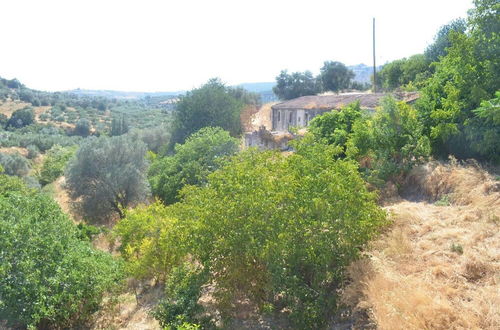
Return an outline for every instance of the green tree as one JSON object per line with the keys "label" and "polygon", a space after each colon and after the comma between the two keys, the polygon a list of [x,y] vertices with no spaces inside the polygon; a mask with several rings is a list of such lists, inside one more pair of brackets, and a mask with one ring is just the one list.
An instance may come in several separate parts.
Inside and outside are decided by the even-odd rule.
{"label": "green tree", "polygon": [[13,112],[7,124],[7,127],[11,126],[12,127],[19,128],[32,124],[34,121],[35,116],[34,115],[33,109],[29,107],[21,109],[20,109]]}
{"label": "green tree", "polygon": [[138,141],[127,135],[116,137],[87,138],[81,145],[75,156],[69,164],[66,173],[67,187],[73,199],[81,198],[80,205],[85,216],[94,219],[105,218],[117,213],[120,217],[124,217],[124,210],[128,207],[147,200],[149,196],[149,187],[146,177],[148,163],[145,158],[146,147],[142,141]]}
{"label": "green tree", "polygon": [[423,134],[423,128],[418,119],[418,113],[413,107],[403,102],[396,102],[392,97],[387,97],[382,101],[382,105],[373,118],[367,118],[354,122],[353,131],[347,144],[347,155],[363,163],[370,164],[369,169],[374,171],[373,178],[386,180],[408,172],[412,167],[426,160],[430,153],[430,146],[428,137]]}
{"label": "green tree", "polygon": [[128,132],[129,130],[129,126],[127,118],[122,114],[123,115],[113,117],[111,127],[111,135],[114,136],[119,136],[124,134]]}
{"label": "green tree", "polygon": [[282,70],[276,78],[276,86],[273,87],[273,91],[279,99],[286,100],[296,98],[302,96],[310,95],[314,95],[321,92],[321,85],[319,80],[313,76],[310,71],[300,72],[295,72],[288,74],[287,70]]}
{"label": "green tree", "polygon": [[[296,152],[286,157],[277,152],[261,152],[250,150],[238,154],[221,168],[209,175],[207,184],[202,186],[186,186],[182,192],[183,200],[168,207],[155,204],[121,220],[118,226],[123,243],[122,248],[138,269],[147,272],[151,270],[175,281],[175,268],[188,261],[204,270],[206,277],[204,284],[215,283],[214,294],[220,311],[226,316],[231,315],[234,301],[247,298],[258,307],[271,305],[279,311],[286,310],[296,328],[322,328],[335,306],[335,291],[342,283],[345,266],[358,257],[363,246],[384,222],[385,214],[375,203],[375,195],[368,192],[354,161],[336,160],[337,148],[304,140],[294,145]],[[163,320],[171,320],[183,305],[192,310],[201,286],[191,283],[196,278],[182,276],[177,282],[179,291],[167,298]]]}
{"label": "green tree", "polygon": [[342,147],[344,151],[348,138],[352,132],[355,121],[362,117],[362,113],[359,102],[355,102],[339,110],[335,110],[316,117],[309,123],[308,131],[319,141],[329,144],[331,144]]}
{"label": "green tree", "polygon": [[435,65],[435,73],[427,82],[423,90],[421,99],[417,103],[426,132],[431,137],[433,150],[436,155],[445,157],[450,153],[459,158],[475,157],[474,148],[468,143],[464,130],[466,122],[475,116],[473,110],[480,106],[481,101],[491,99],[500,85],[500,57],[498,56],[500,40],[500,4],[493,0],[476,0],[467,20],[467,30],[466,34],[453,31],[448,34],[448,40],[452,43],[447,49],[447,54],[440,59]]}
{"label": "green tree", "polygon": [[500,91],[497,91],[495,98],[490,100],[481,102],[481,106],[473,111],[475,116],[465,122],[465,130],[466,138],[473,151],[478,153],[479,156],[495,162],[500,162]]}
{"label": "green tree", "polygon": [[184,144],[175,146],[175,154],[171,156],[161,157],[156,157],[152,163],[149,172],[149,179],[153,193],[166,203],[173,203],[178,201],[178,193],[183,186],[187,184],[194,185],[201,185],[205,183],[208,175],[219,167],[220,160],[227,156],[235,154],[238,150],[238,140],[230,136],[228,132],[220,128],[206,127],[200,130],[189,137]]}
{"label": "green tree", "polygon": [[424,53],[427,61],[430,63],[439,61],[439,59],[447,54],[447,48],[451,46],[452,44],[450,37],[452,33],[465,33],[467,27],[466,20],[462,19],[456,19],[445,25],[441,27],[434,38],[434,42],[428,46]]}
{"label": "green tree", "polygon": [[204,85],[197,89],[192,90],[182,97],[177,106],[173,125],[172,142],[172,148],[175,143],[183,143],[188,136],[202,128],[210,126],[215,127],[220,127],[230,132],[231,136],[238,136],[242,131],[240,120],[240,113],[243,107],[243,102],[235,98],[224,84],[218,79],[211,79]]}
{"label": "green tree", "polygon": [[388,90],[390,91],[412,83],[418,86],[428,77],[430,69],[429,64],[424,55],[418,54],[410,57],[393,61],[384,65],[378,74],[381,86],[384,90]]}
{"label": "green tree", "polygon": [[40,328],[73,328],[85,321],[98,307],[104,293],[117,285],[121,278],[120,265],[108,254],[95,249],[87,242],[83,242],[76,237],[76,228],[55,202],[43,194],[13,192],[7,195],[0,195],[0,252],[0,317],[14,326],[26,326],[31,329]]}
{"label": "green tree", "polygon": [[84,118],[82,118],[78,120],[75,126],[74,133],[76,135],[82,136],[83,137],[88,137],[86,136],[90,135],[91,123],[88,119]]}
{"label": "green tree", "polygon": [[349,88],[351,86],[351,82],[355,75],[353,71],[346,67],[343,63],[334,61],[326,61],[321,69],[320,80],[321,78],[323,89],[329,91],[339,92],[340,90]]}

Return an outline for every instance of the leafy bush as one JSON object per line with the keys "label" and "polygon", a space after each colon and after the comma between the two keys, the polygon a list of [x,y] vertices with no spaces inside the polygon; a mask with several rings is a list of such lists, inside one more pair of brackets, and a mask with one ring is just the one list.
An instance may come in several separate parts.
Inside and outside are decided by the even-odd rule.
{"label": "leafy bush", "polygon": [[10,119],[9,120],[7,126],[9,126],[17,128],[23,127],[32,124],[34,121],[34,112],[32,108],[27,107],[27,108],[20,109],[13,112]]}
{"label": "leafy bush", "polygon": [[179,265],[186,253],[184,248],[182,234],[181,234],[183,227],[174,217],[170,216],[166,207],[161,202],[156,202],[148,206],[140,206],[132,210],[128,211],[126,217],[120,220],[113,229],[114,233],[120,237],[120,251],[123,257],[127,262],[126,266],[127,272],[136,278],[154,278],[158,280],[165,280],[172,268]]}
{"label": "leafy bush", "polygon": [[81,145],[75,156],[69,164],[66,173],[67,188],[71,196],[76,199],[81,198],[80,204],[83,214],[92,219],[104,219],[116,214],[123,218],[125,208],[148,200],[150,191],[146,176],[148,164],[145,158],[146,146],[140,141],[135,140],[130,136],[124,135],[119,137],[108,138],[104,137],[96,138],[87,138]]}
{"label": "leafy bush", "polygon": [[374,170],[373,174],[384,180],[407,172],[414,166],[427,159],[430,153],[429,139],[423,133],[422,126],[417,117],[417,111],[409,105],[403,102],[397,102],[389,97],[382,100],[382,106],[372,118],[359,121],[354,124],[353,133],[348,142],[347,155],[361,162],[370,169]]}
{"label": "leafy bush", "polygon": [[232,155],[238,151],[238,140],[234,138],[230,137],[229,133],[219,128],[206,127],[195,133],[188,138],[184,144],[175,146],[175,153],[173,156],[157,157],[153,160],[149,173],[149,178],[153,193],[167,203],[172,203],[178,201],[178,192],[185,184],[198,185],[205,184],[207,175],[219,167],[220,160],[227,156]]}
{"label": "leafy bush", "polygon": [[81,137],[86,137],[90,134],[91,124],[89,120],[85,118],[83,118],[78,120],[75,126],[74,133],[76,135],[83,136]]}
{"label": "leafy bush", "polygon": [[45,195],[29,193],[27,194],[11,193],[0,197],[0,252],[0,314],[0,318],[6,320],[13,325],[23,325],[29,328],[47,328],[51,327],[70,328],[86,320],[98,307],[104,293],[117,285],[121,278],[120,265],[109,254],[93,249],[90,244],[77,239],[75,227],[54,201]]}
{"label": "leafy bush", "polygon": [[315,117],[310,123],[309,126],[308,131],[312,133],[316,139],[325,143],[340,146],[345,148],[349,136],[352,132],[355,121],[361,118],[362,114],[359,102],[356,102],[345,107],[338,111],[328,112],[320,116]]}
{"label": "leafy bush", "polygon": [[185,263],[174,268],[169,276],[165,286],[165,298],[162,299],[154,311],[153,314],[163,328],[170,329],[178,329],[187,323],[199,325],[203,323],[203,329],[206,329],[212,325],[209,319],[200,316],[203,311],[203,307],[198,302],[201,295],[201,286],[206,282],[207,273],[195,268],[190,263]]}
{"label": "leafy bush", "polygon": [[465,130],[466,138],[473,151],[477,152],[480,157],[500,163],[500,91],[497,91],[495,99],[481,102],[481,107],[474,110],[474,117],[465,122]]}
{"label": "leafy bush", "polygon": [[34,159],[35,158],[39,155],[40,151],[36,145],[28,145],[26,149],[28,150],[28,156],[26,156],[30,159]]}
{"label": "leafy bush", "polygon": [[[199,266],[208,274],[204,284],[215,283],[214,296],[223,315],[231,316],[235,300],[247,298],[258,307],[274,305],[277,311],[287,311],[298,328],[317,328],[322,326],[335,306],[335,291],[342,282],[344,267],[359,256],[360,250],[384,222],[385,214],[375,203],[375,196],[368,192],[354,162],[346,160],[335,160],[338,148],[306,141],[295,144],[297,152],[287,157],[279,153],[250,150],[237,155],[220,169],[209,175],[207,184],[201,187],[191,186],[183,187],[181,201],[168,207],[158,203],[133,211],[118,223],[117,227],[125,257],[134,270],[145,276],[163,277],[173,281],[185,281],[173,277],[178,266],[187,261]],[[168,296],[163,316],[167,322],[172,322],[183,304],[193,306],[197,292],[188,277],[185,294]],[[185,297],[180,302],[171,297]]]}
{"label": "leafy bush", "polygon": [[60,146],[55,145],[48,151],[45,158],[42,166],[38,174],[38,178],[41,184],[44,185],[48,184],[54,181],[61,176],[64,172],[65,167],[69,160],[74,154],[76,150],[76,147],[68,147],[64,148]]}
{"label": "leafy bush", "polygon": [[3,168],[5,173],[9,175],[13,175],[22,177],[27,175],[30,169],[30,165],[28,160],[24,157],[18,153],[10,154],[0,153],[0,164]]}

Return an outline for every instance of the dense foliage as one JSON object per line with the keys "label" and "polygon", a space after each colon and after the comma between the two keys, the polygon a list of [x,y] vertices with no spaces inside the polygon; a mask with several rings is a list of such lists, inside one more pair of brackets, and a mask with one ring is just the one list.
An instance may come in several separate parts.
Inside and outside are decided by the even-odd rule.
{"label": "dense foliage", "polygon": [[64,148],[60,146],[56,145],[47,152],[43,162],[43,164],[37,176],[41,184],[44,185],[48,184],[54,181],[61,176],[64,172],[65,167],[69,160],[74,154],[77,148],[73,147],[68,147]]}
{"label": "dense foliage", "polygon": [[316,117],[309,123],[308,131],[318,140],[324,143],[340,146],[345,150],[346,144],[353,130],[353,124],[363,116],[359,102],[356,103],[350,104],[338,111],[332,111]]}
{"label": "dense foliage", "polygon": [[122,218],[127,207],[147,200],[149,196],[149,187],[146,176],[148,164],[145,158],[146,147],[142,141],[135,140],[132,136],[124,135],[117,137],[111,137],[89,138],[84,141],[68,166],[66,173],[66,179],[67,187],[72,198],[81,199],[80,204],[82,213],[91,219],[106,218],[116,213]]}
{"label": "dense foliage", "polygon": [[239,141],[231,137],[228,132],[218,128],[206,127],[195,133],[189,137],[184,144],[175,146],[175,151],[174,155],[162,157],[159,156],[155,157],[149,170],[149,179],[153,194],[158,197],[167,204],[178,201],[178,193],[184,185],[201,185],[205,183],[208,175],[219,167],[221,160],[225,157],[235,154],[238,150]]}
{"label": "dense foliage", "polygon": [[236,156],[219,170],[208,176],[208,185],[201,187],[188,186],[184,188],[182,201],[167,208],[157,204],[133,212],[117,225],[117,232],[122,238],[122,250],[136,272],[143,276],[168,277],[172,269],[188,259],[200,264],[207,273],[207,283],[216,282],[215,295],[219,308],[226,316],[231,315],[234,298],[248,298],[254,304],[261,307],[270,304],[279,310],[288,310],[291,318],[299,327],[319,327],[335,305],[334,289],[340,285],[344,267],[359,255],[360,247],[371,238],[384,219],[384,213],[376,206],[373,195],[368,193],[353,161],[335,160],[337,148],[314,143],[296,144],[297,152],[288,157],[272,152],[247,151]]}
{"label": "dense foliage", "polygon": [[20,109],[13,112],[7,124],[8,128],[9,126],[13,127],[18,128],[26,126],[32,124],[34,121],[34,112],[32,108],[31,107],[27,107],[27,108]]}
{"label": "dense foliage", "polygon": [[28,174],[30,167],[29,161],[24,157],[18,153],[8,154],[4,153],[0,153],[0,164],[6,174],[11,175],[22,177]]}
{"label": "dense foliage", "polygon": [[391,91],[400,87],[405,87],[411,89],[421,86],[423,82],[430,74],[429,62],[423,54],[419,54],[406,58],[396,60],[384,65],[377,76],[377,82],[378,86],[387,91]]}
{"label": "dense foliage", "polygon": [[426,131],[431,137],[434,153],[439,156],[445,156],[451,153],[460,158],[473,157],[481,157],[468,142],[465,132],[465,124],[476,116],[473,110],[479,107],[481,102],[493,98],[500,85],[500,59],[499,55],[500,33],[500,5],[497,1],[485,0],[476,0],[474,9],[470,11],[467,23],[467,33],[451,32],[448,37],[451,44],[446,53],[435,65],[435,74],[427,81],[418,104],[420,115]]}
{"label": "dense foliage", "polygon": [[217,79],[212,79],[201,87],[193,90],[184,95],[177,105],[173,126],[172,139],[172,143],[183,143],[188,136],[204,127],[220,127],[230,132],[231,136],[238,136],[242,131],[240,120],[240,113],[244,105],[243,101],[237,99],[230,89],[223,84]]}
{"label": "dense foliage", "polygon": [[354,77],[354,72],[347,68],[343,63],[334,61],[326,61],[321,69],[320,78],[322,82],[322,86],[323,90],[328,91],[338,92],[344,89],[351,87],[352,81]]}
{"label": "dense foliage", "polygon": [[11,185],[11,192],[0,194],[0,280],[0,318],[16,325],[45,328],[51,326],[70,327],[85,321],[98,307],[105,291],[109,290],[118,284],[121,277],[120,265],[110,255],[92,248],[90,244],[78,239],[75,227],[54,201],[47,196],[28,192],[17,192],[12,190],[25,190]]}
{"label": "dense foliage", "polygon": [[466,139],[470,145],[472,150],[486,159],[496,162],[500,162],[500,91],[496,91],[496,98],[490,100],[481,102],[481,106],[473,111],[474,115],[473,117],[465,122],[465,129]]}
{"label": "dense foliage", "polygon": [[288,73],[287,70],[282,70],[276,78],[276,86],[273,87],[273,91],[280,99],[285,100],[296,98],[302,96],[310,95],[314,95],[321,92],[321,84],[319,80],[313,76],[310,71]]}
{"label": "dense foliage", "polygon": [[392,177],[407,173],[412,167],[426,160],[430,153],[430,146],[428,137],[424,135],[422,126],[418,119],[418,113],[413,107],[403,102],[397,102],[391,98],[387,98],[382,101],[382,106],[373,117],[357,121],[353,126],[353,132],[347,144],[347,155],[361,162],[371,171],[373,176],[386,180]]}

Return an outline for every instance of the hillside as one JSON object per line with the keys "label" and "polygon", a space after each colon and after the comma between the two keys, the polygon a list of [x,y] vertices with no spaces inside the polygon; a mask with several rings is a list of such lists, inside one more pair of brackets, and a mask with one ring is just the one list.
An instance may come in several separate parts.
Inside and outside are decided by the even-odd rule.
{"label": "hillside", "polygon": [[351,265],[349,270],[351,282],[344,292],[343,301],[353,309],[354,323],[376,324],[378,329],[500,329],[500,315],[497,310],[500,303],[500,233],[498,229],[500,222],[500,179],[475,164],[463,165],[452,164],[430,163],[413,170],[407,181],[404,197],[395,196],[385,208],[392,216],[393,223],[383,236],[372,244],[365,258]]}

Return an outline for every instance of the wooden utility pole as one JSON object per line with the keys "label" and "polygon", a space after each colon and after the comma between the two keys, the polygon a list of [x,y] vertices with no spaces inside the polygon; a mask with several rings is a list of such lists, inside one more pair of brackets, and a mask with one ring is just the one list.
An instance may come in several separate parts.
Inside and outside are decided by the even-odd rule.
{"label": "wooden utility pole", "polygon": [[375,18],[373,18],[373,93],[376,93],[377,90],[376,85],[376,68],[375,49]]}

